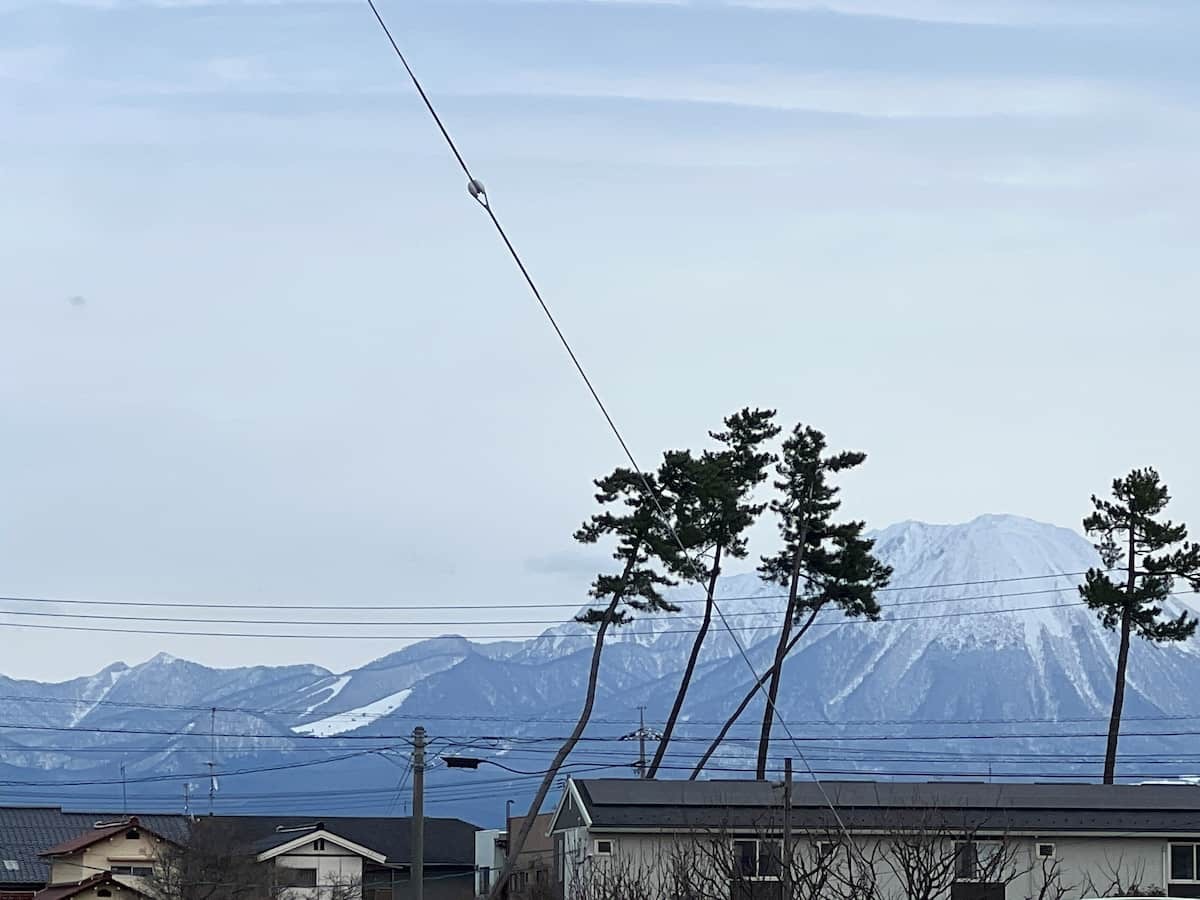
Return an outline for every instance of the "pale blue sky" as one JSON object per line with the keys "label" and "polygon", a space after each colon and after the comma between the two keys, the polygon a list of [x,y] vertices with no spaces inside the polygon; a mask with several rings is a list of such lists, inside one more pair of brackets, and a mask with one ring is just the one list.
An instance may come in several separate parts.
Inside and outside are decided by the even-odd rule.
{"label": "pale blue sky", "polygon": [[[845,488],[849,509],[880,526],[902,518],[957,522],[983,512],[1014,512],[1077,528],[1091,493],[1134,464],[1157,464],[1178,496],[1177,515],[1200,525],[1194,401],[1200,120],[1200,5],[1190,1],[878,0],[641,3],[382,0],[381,6],[641,458],[692,443],[740,404],[773,405],[872,455]],[[0,0],[0,460],[0,593],[113,600],[408,603],[581,601],[596,557],[572,548],[570,533],[590,508],[589,479],[621,461],[616,448],[360,0]],[[213,664],[310,660],[341,668],[393,649],[394,643],[131,638],[0,628],[0,672],[58,678],[165,650]]]}

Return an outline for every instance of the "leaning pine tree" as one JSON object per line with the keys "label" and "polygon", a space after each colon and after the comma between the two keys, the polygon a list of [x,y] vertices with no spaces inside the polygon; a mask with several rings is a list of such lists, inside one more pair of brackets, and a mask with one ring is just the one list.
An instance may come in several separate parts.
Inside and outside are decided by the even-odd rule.
{"label": "leaning pine tree", "polygon": [[667,454],[662,470],[663,485],[673,499],[675,531],[687,549],[697,551],[704,561],[698,565],[692,558],[686,560],[688,569],[678,573],[681,577],[706,583],[705,610],[681,678],[681,682],[646,777],[654,779],[663,761],[680,715],[704,643],[712,624],[717,583],[725,557],[744,558],[747,553],[746,532],[766,507],[750,501],[754,488],[766,478],[767,468],[776,457],[761,446],[780,432],[774,421],[774,411],[746,408],[725,418],[725,431],[709,433],[723,448],[704,452],[698,459],[686,450]]}
{"label": "leaning pine tree", "polygon": [[[633,619],[628,610],[678,612],[680,608],[664,600],[659,590],[674,583],[653,565],[658,561],[669,571],[680,571],[684,566],[678,547],[663,519],[671,513],[671,499],[659,490],[655,477],[620,468],[596,482],[596,500],[607,509],[593,516],[573,535],[578,542],[592,544],[609,537],[617,541],[613,556],[619,566],[617,574],[598,574],[589,593],[598,603],[576,617],[577,622],[597,626],[583,706],[574,729],[551,762],[517,834],[508,847],[505,864],[488,895],[490,900],[504,896],[510,874],[524,847],[535,820],[565,760],[578,743],[590,719],[596,696],[599,669],[605,636],[611,627],[629,624]],[[618,504],[625,508],[614,512],[607,507]]]}
{"label": "leaning pine tree", "polygon": [[[1119,646],[1103,776],[1104,784],[1113,784],[1131,638],[1133,634],[1156,643],[1183,641],[1195,634],[1198,621],[1183,610],[1174,618],[1162,619],[1163,605],[1170,598],[1176,580],[1189,584],[1193,591],[1200,591],[1200,546],[1187,542],[1187,526],[1160,518],[1171,497],[1154,468],[1132,470],[1126,477],[1113,480],[1111,501],[1092,496],[1093,512],[1082,522],[1086,532],[1094,537],[1105,568],[1089,570],[1079,592],[1088,606],[1095,611],[1104,627],[1119,634]],[[1122,573],[1116,581],[1108,576],[1114,570]]]}
{"label": "leaning pine tree", "polygon": [[[872,556],[873,541],[863,537],[864,522],[833,523],[830,519],[840,506],[837,487],[829,483],[828,476],[860,465],[867,456],[860,452],[827,453],[824,433],[798,423],[784,442],[774,485],[779,494],[770,507],[778,516],[783,546],[777,554],[763,558],[760,573],[764,580],[787,587],[787,601],[772,666],[752,691],[759,691],[763,682],[767,685],[756,767],[757,778],[764,779],[784,660],[796,641],[810,628],[820,610],[832,601],[847,615],[878,618],[879,608],[874,594],[890,580],[891,570]],[[694,771],[694,778],[747,704],[741,705]],[[800,631],[792,637],[793,626],[800,626]]]}

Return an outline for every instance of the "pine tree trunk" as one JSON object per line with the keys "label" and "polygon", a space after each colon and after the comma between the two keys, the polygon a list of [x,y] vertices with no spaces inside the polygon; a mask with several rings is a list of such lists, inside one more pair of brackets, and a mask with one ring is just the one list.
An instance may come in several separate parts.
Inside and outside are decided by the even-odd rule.
{"label": "pine tree trunk", "polygon": [[1117,660],[1114,693],[1107,740],[1103,779],[1103,784],[1113,784],[1115,780],[1115,770],[1120,724],[1124,700],[1126,672],[1130,642],[1130,619],[1128,609],[1122,615],[1120,646]]}
{"label": "pine tree trunk", "polygon": [[1115,770],[1121,717],[1123,710],[1125,687],[1131,632],[1131,612],[1136,584],[1136,537],[1135,524],[1130,521],[1128,557],[1128,566],[1125,607],[1122,614],[1119,651],[1117,659],[1113,700],[1107,739],[1103,778],[1103,784],[1115,784]]}
{"label": "pine tree trunk", "polygon": [[535,821],[562,765],[578,743],[590,719],[596,696],[600,663],[605,635],[613,620],[618,606],[623,598],[627,581],[636,562],[637,555],[636,547],[623,572],[620,591],[614,594],[599,625],[592,654],[585,700],[578,720],[571,734],[555,755],[543,779],[515,840],[509,840],[504,865],[488,896],[488,900],[497,900],[505,895],[506,887],[517,860],[526,843]]}
{"label": "pine tree trunk", "polygon": [[[709,746],[689,776],[689,780],[695,780],[709,760],[724,740],[729,731],[774,671],[774,666],[759,677],[734,712],[726,722],[719,733]],[[804,625],[790,640],[785,655],[791,651],[811,626],[819,611],[819,608],[813,610],[809,618]]]}
{"label": "pine tree trunk", "polygon": [[714,552],[714,560],[709,576],[704,617],[691,649],[679,688],[654,757],[646,774],[646,778],[653,779],[662,763],[687,694],[698,660],[701,649],[711,625],[715,590],[720,570],[720,564],[723,547],[718,543]]}
{"label": "pine tree trunk", "polygon": [[756,779],[765,780],[771,732],[776,711],[776,705],[783,667],[788,648],[788,642],[795,613],[799,582],[809,528],[808,508],[811,504],[816,474],[810,482],[805,503],[800,512],[801,518],[797,547],[793,561],[785,619],[781,629],[771,672],[762,722],[756,767]]}

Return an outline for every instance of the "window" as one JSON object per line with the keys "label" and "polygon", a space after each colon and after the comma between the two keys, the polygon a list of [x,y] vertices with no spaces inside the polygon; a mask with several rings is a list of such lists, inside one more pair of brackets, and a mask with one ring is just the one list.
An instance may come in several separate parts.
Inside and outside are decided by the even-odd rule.
{"label": "window", "polygon": [[748,879],[779,879],[782,865],[782,851],[780,843],[776,841],[747,839],[734,841],[733,850],[733,873],[735,878]]}
{"label": "window", "polygon": [[130,828],[125,834],[125,838],[128,840],[135,840],[139,839],[140,835],[139,830],[135,828]]}
{"label": "window", "polygon": [[112,897],[112,891],[106,888],[101,888],[96,890],[96,896],[103,898]]}
{"label": "window", "polygon": [[314,842],[313,847],[315,851],[324,851],[326,848],[326,843],[325,839],[318,839]]}
{"label": "window", "polygon": [[610,840],[597,840],[595,843],[595,854],[601,856],[607,856],[612,855],[613,849],[613,842]]}
{"label": "window", "polygon": [[6,859],[3,862],[4,870],[12,872],[16,872],[20,870],[20,866],[18,860]]}
{"label": "window", "polygon": [[816,852],[819,859],[824,860],[828,859],[834,856],[838,852],[839,843],[835,841],[818,841],[816,845]]}
{"label": "window", "polygon": [[1169,881],[1182,881],[1191,882],[1200,880],[1200,844],[1171,844],[1169,848]]}
{"label": "window", "polygon": [[152,867],[146,866],[118,865],[112,865],[109,870],[115,875],[122,875],[140,877],[150,877],[154,874]]}
{"label": "window", "polygon": [[491,867],[479,867],[478,874],[479,889],[478,893],[485,896],[490,893],[491,885]]}
{"label": "window", "polygon": [[1054,843],[1038,843],[1037,848],[1037,856],[1041,858],[1054,858],[1056,855],[1056,848]]}
{"label": "window", "polygon": [[294,868],[281,866],[278,870],[277,880],[280,886],[296,888],[309,887],[315,887],[317,883],[317,868]]}
{"label": "window", "polygon": [[547,871],[544,869],[537,869],[535,877],[536,883],[539,885],[544,885],[547,881]]}
{"label": "window", "polygon": [[982,881],[994,874],[1002,854],[1002,843],[993,841],[964,841],[955,843],[955,881]]}

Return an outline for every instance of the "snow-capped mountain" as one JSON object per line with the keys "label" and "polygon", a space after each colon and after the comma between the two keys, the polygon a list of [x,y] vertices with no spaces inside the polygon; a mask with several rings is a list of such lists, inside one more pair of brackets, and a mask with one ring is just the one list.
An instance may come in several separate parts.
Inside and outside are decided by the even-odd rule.
{"label": "snow-capped mountain", "polygon": [[[222,809],[340,811],[401,809],[407,752],[400,737],[423,723],[441,753],[489,757],[520,772],[540,770],[576,715],[586,681],[591,629],[569,621],[530,641],[479,644],[459,637],[422,641],[352,671],[337,674],[315,666],[214,669],[162,655],[134,668],[117,663],[92,676],[52,685],[0,678],[0,771],[7,802],[41,800],[90,805],[120,793],[119,769],[123,762],[132,795],[143,804],[178,806],[182,783],[193,777],[204,794],[208,761],[223,775],[218,796]],[[895,568],[892,585],[881,597],[883,621],[867,622],[824,611],[788,662],[779,708],[796,743],[779,727],[772,756],[798,755],[829,777],[880,772],[918,777],[1050,777],[1098,771],[1112,685],[1114,642],[1077,597],[1078,574],[1098,563],[1092,546],[1078,533],[1014,516],[984,516],[959,526],[903,522],[876,533],[877,553]],[[582,769],[627,772],[637,745],[616,740],[636,727],[637,707],[645,706],[648,725],[660,724],[669,710],[702,608],[694,587],[672,591],[683,612],[645,616],[616,631],[605,652],[597,707],[587,740],[571,760]],[[707,641],[668,763],[670,776],[684,773],[772,655],[783,604],[780,589],[750,574],[726,577],[719,586],[722,613]],[[1132,654],[1121,765],[1128,777],[1157,778],[1200,770],[1192,733],[1200,716],[1200,644],[1152,647],[1138,641]],[[529,794],[537,779],[434,771],[429,772],[430,806],[491,821],[494,807]],[[762,711],[756,700],[711,765],[714,778],[745,768]]]}

